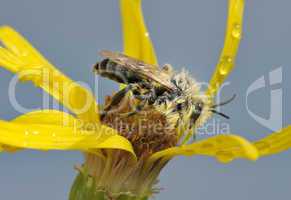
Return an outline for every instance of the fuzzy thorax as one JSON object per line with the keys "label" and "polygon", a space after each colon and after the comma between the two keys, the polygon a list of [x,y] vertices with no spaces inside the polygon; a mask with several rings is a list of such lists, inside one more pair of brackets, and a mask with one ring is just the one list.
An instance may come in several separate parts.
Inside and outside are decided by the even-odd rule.
{"label": "fuzzy thorax", "polygon": [[[168,100],[166,104],[159,105],[157,102],[154,107],[160,112],[166,115],[168,120],[169,124],[181,126],[189,128],[189,126],[193,128],[193,134],[195,133],[195,129],[199,127],[205,123],[210,117],[212,113],[210,112],[212,104],[212,100],[206,95],[201,91],[201,84],[194,79],[194,78],[190,76],[190,73],[183,69],[181,72],[175,72],[169,64],[168,64],[162,69],[166,68],[169,73],[168,73],[171,77],[171,82],[175,84],[179,91],[183,91],[178,95],[174,95],[172,99]],[[195,108],[200,102],[203,106],[200,114],[193,124],[191,124],[191,115],[195,109]],[[177,105],[179,104],[183,105],[181,110],[177,110]]]}

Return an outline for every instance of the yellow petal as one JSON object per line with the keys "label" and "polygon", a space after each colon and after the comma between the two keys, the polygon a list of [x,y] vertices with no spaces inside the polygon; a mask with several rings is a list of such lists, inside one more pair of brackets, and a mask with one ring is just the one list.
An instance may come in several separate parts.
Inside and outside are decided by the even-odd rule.
{"label": "yellow petal", "polygon": [[[56,110],[37,110],[39,111],[34,111],[20,116],[12,120],[13,122],[29,124],[44,124],[51,125],[66,126],[71,127],[78,126],[78,120],[71,115],[67,113]],[[18,150],[21,150],[21,148],[13,147],[6,144],[2,146],[2,150],[9,152],[14,152]]]}
{"label": "yellow petal", "polygon": [[90,131],[80,130],[81,122],[79,121],[69,114],[53,110],[45,110],[43,111],[36,111],[21,116],[13,120],[13,122],[8,122],[0,120],[0,147],[6,151],[13,151],[24,148],[30,149],[49,150],[77,150],[93,152],[98,154],[98,149],[105,148],[126,150],[135,156],[131,143],[124,137],[117,135],[116,131],[106,126],[95,124],[94,130]]}
{"label": "yellow petal", "polygon": [[77,124],[82,122],[80,121],[71,115],[67,113],[56,110],[39,110],[31,112],[30,112],[20,116],[11,121],[19,123],[36,124],[43,124],[52,125],[65,126],[72,127],[77,126],[79,125]]}
{"label": "yellow petal", "polygon": [[111,137],[110,137],[103,142],[98,145],[98,148],[105,149],[116,149],[125,150],[131,153],[133,154],[131,155],[135,155],[134,151],[131,144],[128,140],[123,137],[119,135],[115,135]]}
{"label": "yellow petal", "polygon": [[[74,127],[66,127],[51,125],[30,124],[26,124],[11,122],[7,122],[0,120],[0,143],[3,145],[7,145],[19,148],[35,149],[42,150],[78,150],[85,151],[89,149],[108,148],[117,148],[121,149],[126,150],[134,154],[130,142],[126,139],[117,135],[115,131],[105,126],[101,126],[97,127],[99,132],[79,130]],[[106,140],[111,139],[108,141]]]}
{"label": "yellow petal", "polygon": [[94,95],[88,90],[73,81],[59,71],[50,63],[27,41],[18,33],[10,27],[6,26],[2,26],[0,29],[0,41],[4,44],[6,48],[0,47],[0,65],[10,71],[18,74],[20,80],[27,81],[31,81],[38,87],[40,87],[50,94],[74,113],[84,120],[89,121],[98,121],[99,117]]}
{"label": "yellow petal", "polygon": [[281,131],[274,133],[254,143],[259,152],[260,156],[269,156],[267,155],[277,154],[287,150],[291,148],[291,125],[289,125],[281,130]]}
{"label": "yellow petal", "polygon": [[141,0],[120,0],[121,13],[122,19],[123,34],[124,46],[124,53],[129,56],[136,57],[134,58],[140,59],[147,63],[152,64],[157,64],[157,60],[153,46],[147,29],[144,21],[141,4]]}
{"label": "yellow petal", "polygon": [[210,156],[215,157],[221,162],[227,163],[231,161],[236,158],[243,158],[252,160],[256,160],[258,157],[258,152],[255,146],[243,138],[235,135],[221,135],[202,140],[189,145],[185,145],[177,147],[170,148],[156,153],[151,156],[150,161],[154,161],[162,157],[170,159],[174,156],[181,155],[187,156],[200,155]]}
{"label": "yellow petal", "polygon": [[219,88],[230,73],[234,66],[238,49],[242,35],[243,18],[244,6],[244,0],[229,0],[228,19],[225,37],[224,47],[221,53],[218,64],[217,63],[216,69],[210,81],[209,90],[208,88],[207,95],[214,96]]}

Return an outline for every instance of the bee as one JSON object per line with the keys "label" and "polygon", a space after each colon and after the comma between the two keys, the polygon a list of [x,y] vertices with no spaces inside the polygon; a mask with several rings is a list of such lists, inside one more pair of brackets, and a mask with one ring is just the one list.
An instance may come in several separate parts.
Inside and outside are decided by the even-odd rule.
{"label": "bee", "polygon": [[146,107],[151,106],[166,116],[168,121],[176,127],[182,125],[187,126],[188,130],[203,124],[213,112],[226,118],[230,118],[228,116],[215,110],[216,107],[226,104],[233,100],[234,97],[227,101],[220,104],[213,105],[209,98],[201,93],[198,82],[195,79],[191,77],[187,71],[175,72],[171,65],[167,64],[161,67],[145,63],[142,61],[122,54],[105,50],[100,52],[100,55],[105,58],[94,66],[94,71],[101,76],[126,85],[126,87],[122,89],[113,96],[110,103],[104,109],[101,118],[105,117],[106,115],[113,107],[118,105],[128,93],[139,102],[131,112],[122,114],[126,116],[130,116],[142,111]]}

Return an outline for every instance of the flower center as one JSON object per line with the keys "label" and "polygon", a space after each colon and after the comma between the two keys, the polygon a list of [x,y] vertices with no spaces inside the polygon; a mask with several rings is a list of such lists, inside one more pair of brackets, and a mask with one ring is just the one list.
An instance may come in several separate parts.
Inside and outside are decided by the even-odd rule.
{"label": "flower center", "polygon": [[[128,116],[128,112],[129,113],[133,111],[137,103],[136,101],[129,98],[124,98],[124,100],[116,107],[109,111],[107,115],[103,118],[102,122],[108,126],[117,130],[121,135],[125,137],[131,142],[138,157],[149,155],[156,152],[176,145],[178,140],[177,134],[175,128],[169,124],[165,116],[161,113],[157,111],[151,105],[145,108],[133,115]],[[110,102],[111,97],[106,97],[106,104]]]}

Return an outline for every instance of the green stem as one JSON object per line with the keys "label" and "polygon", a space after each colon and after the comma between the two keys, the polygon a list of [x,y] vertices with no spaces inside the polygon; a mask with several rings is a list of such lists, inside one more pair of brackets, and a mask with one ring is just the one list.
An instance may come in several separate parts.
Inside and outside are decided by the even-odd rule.
{"label": "green stem", "polygon": [[136,197],[124,194],[120,195],[117,197],[110,197],[106,192],[97,190],[96,181],[92,178],[85,172],[80,172],[76,178],[75,179],[70,191],[69,200],[148,200],[148,197]]}

